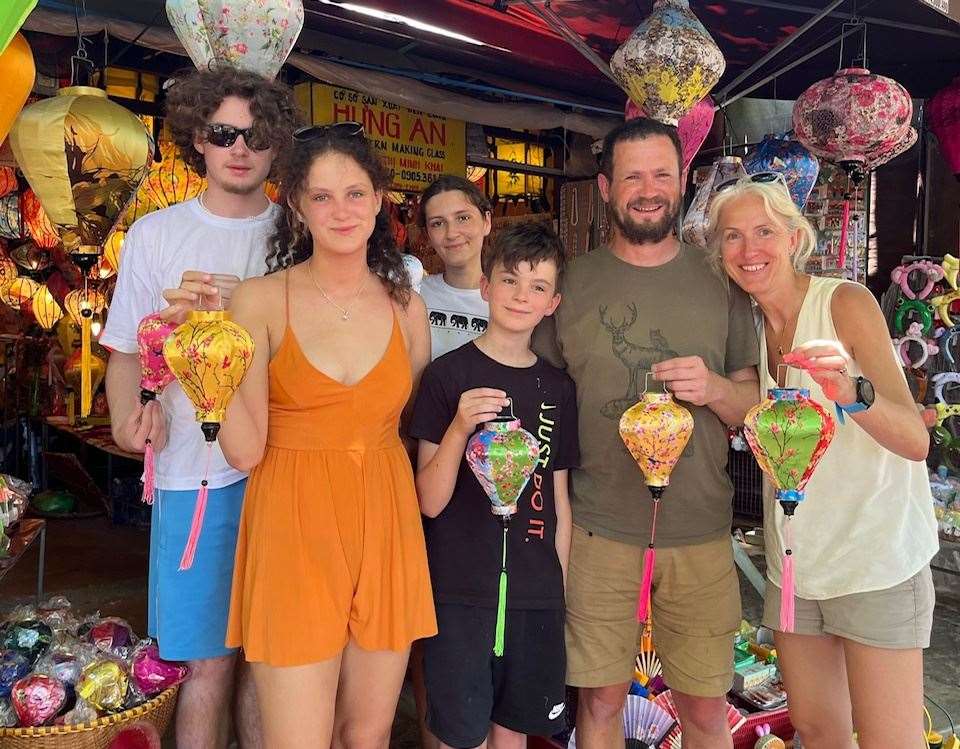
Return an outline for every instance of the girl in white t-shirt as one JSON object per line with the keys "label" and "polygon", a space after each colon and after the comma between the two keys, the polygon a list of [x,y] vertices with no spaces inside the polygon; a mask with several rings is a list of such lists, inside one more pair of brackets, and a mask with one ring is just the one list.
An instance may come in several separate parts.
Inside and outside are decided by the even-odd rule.
{"label": "girl in white t-shirt", "polygon": [[420,224],[426,230],[431,246],[444,262],[444,273],[425,277],[419,290],[428,310],[431,328],[432,358],[436,358],[474,339],[486,329],[488,320],[488,305],[480,296],[481,256],[484,240],[491,232],[491,206],[484,194],[472,183],[462,177],[443,175],[431,184],[421,196]]}

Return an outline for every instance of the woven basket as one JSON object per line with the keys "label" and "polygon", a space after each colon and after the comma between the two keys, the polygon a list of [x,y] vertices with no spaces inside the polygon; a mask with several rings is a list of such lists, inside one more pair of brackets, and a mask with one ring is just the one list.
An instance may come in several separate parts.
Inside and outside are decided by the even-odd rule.
{"label": "woven basket", "polygon": [[161,737],[166,730],[173,715],[177,700],[178,687],[173,687],[141,705],[119,713],[102,717],[93,722],[66,726],[52,726],[29,728],[0,728],[0,749],[108,749],[110,744],[120,731],[136,722],[145,721],[154,725]]}

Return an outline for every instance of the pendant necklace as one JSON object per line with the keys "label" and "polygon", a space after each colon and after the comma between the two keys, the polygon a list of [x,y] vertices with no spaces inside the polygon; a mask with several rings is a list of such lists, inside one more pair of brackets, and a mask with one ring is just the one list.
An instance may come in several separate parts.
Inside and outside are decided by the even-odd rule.
{"label": "pendant necklace", "polygon": [[350,307],[356,303],[365,285],[369,272],[365,274],[352,300],[348,303],[346,307],[340,305],[330,297],[316,279],[311,266],[308,262],[307,267],[308,274],[316,287],[317,287],[324,299],[340,311],[342,321],[349,321]]}

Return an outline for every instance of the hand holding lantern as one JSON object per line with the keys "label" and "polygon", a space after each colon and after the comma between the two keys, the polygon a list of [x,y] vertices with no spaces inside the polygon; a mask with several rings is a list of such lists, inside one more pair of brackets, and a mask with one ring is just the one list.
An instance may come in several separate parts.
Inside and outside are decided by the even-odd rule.
{"label": "hand holding lantern", "polygon": [[504,650],[507,583],[507,538],[510,516],[516,512],[518,500],[534,472],[539,455],[540,445],[533,435],[521,427],[520,421],[512,414],[512,399],[510,403],[511,413],[509,417],[486,422],[481,430],[474,434],[468,442],[465,457],[468,464],[491,502],[491,511],[502,519],[503,523],[501,566],[494,654],[502,657]]}
{"label": "hand holding lantern", "polygon": [[[174,331],[176,327],[173,323],[167,322],[158,314],[152,314],[143,318],[138,326],[137,336],[139,360],[141,373],[140,386],[140,401],[143,406],[155,399],[166,386],[176,378],[163,357],[163,349],[165,341]],[[148,438],[145,443],[144,464],[144,478],[143,501],[151,505],[154,499],[155,459],[152,441]]]}

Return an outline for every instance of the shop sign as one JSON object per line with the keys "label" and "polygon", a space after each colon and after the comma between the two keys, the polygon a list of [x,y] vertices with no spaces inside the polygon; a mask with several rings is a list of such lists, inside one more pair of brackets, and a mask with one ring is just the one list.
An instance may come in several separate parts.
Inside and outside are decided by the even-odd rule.
{"label": "shop sign", "polygon": [[466,176],[466,130],[464,121],[437,116],[400,106],[377,97],[364,94],[349,89],[317,83],[305,83],[296,87],[297,99],[313,124],[326,124],[345,121],[355,121],[363,124],[365,133],[380,154],[385,163],[394,173],[393,189],[403,191],[421,191],[442,174]]}

